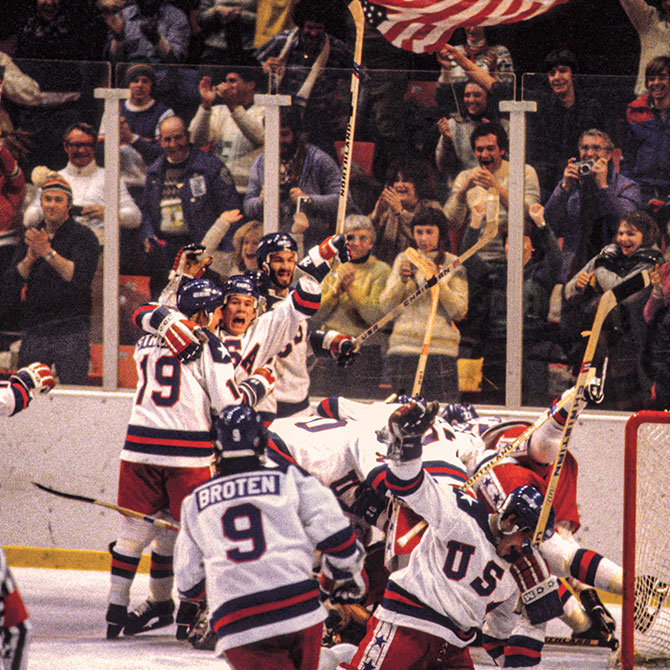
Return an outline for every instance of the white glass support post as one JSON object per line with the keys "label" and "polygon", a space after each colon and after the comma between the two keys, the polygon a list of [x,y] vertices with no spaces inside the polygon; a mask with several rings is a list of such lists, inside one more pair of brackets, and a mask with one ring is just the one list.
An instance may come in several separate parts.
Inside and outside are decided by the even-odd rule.
{"label": "white glass support post", "polygon": [[129,97],[129,89],[97,88],[94,91],[95,98],[104,99],[105,137],[104,158],[105,162],[105,200],[104,223],[103,274],[103,369],[102,386],[104,390],[116,390],[118,386],[119,320],[119,208],[119,181],[120,177],[119,154],[120,135],[119,130],[119,101]]}
{"label": "white glass support post", "polygon": [[532,101],[500,101],[499,110],[510,113],[509,160],[510,165],[508,186],[509,200],[508,223],[508,237],[507,308],[505,399],[505,406],[509,409],[517,409],[521,407],[522,396],[523,326],[523,229],[524,217],[526,112],[536,112],[536,103]]}
{"label": "white glass support post", "polygon": [[254,103],[265,106],[264,159],[263,216],[263,229],[265,234],[278,231],[279,225],[279,142],[280,116],[280,107],[291,105],[291,97],[286,95],[256,94],[254,98]]}

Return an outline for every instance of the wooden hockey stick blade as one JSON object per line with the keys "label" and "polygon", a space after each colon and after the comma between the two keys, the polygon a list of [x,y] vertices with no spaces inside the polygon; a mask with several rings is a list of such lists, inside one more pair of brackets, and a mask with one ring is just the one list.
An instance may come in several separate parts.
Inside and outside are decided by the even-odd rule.
{"label": "wooden hockey stick blade", "polygon": [[413,527],[397,540],[397,544],[400,548],[404,548],[410,541],[428,525],[426,521],[422,519],[416,523]]}
{"label": "wooden hockey stick blade", "polygon": [[368,339],[381,328],[391,321],[404,309],[420,297],[441,279],[458,267],[492,240],[497,235],[497,221],[493,220],[487,220],[486,226],[483,234],[476,243],[448,265],[443,268],[434,276],[392,309],[384,316],[353,340],[354,348],[357,350],[363,342]]}
{"label": "wooden hockey stick blade", "polygon": [[543,539],[553,500],[562,468],[565,459],[572,430],[576,421],[579,408],[579,402],[583,397],[593,359],[604,322],[607,316],[618,303],[648,286],[650,282],[649,272],[644,270],[621,282],[615,287],[605,292],[600,298],[576,383],[576,395],[572,402],[563,430],[556,458],[550,475],[545,493],[544,500],[532,540],[532,546],[537,548]]}
{"label": "wooden hockey stick blade", "polygon": [[349,187],[357,111],[363,44],[365,18],[362,6],[359,0],[351,0],[348,4],[348,9],[354,21],[355,27],[355,33],[354,60],[351,79],[351,109],[345,135],[345,144],[343,154],[341,178],[336,223],[336,233],[343,233]]}
{"label": "wooden hockey stick blade", "polygon": [[41,490],[51,494],[72,500],[89,503],[117,511],[126,516],[142,519],[154,525],[178,532],[180,526],[152,516],[143,514],[130,509],[90,497],[64,492],[33,481],[31,483]]}
{"label": "wooden hockey stick blade", "polygon": [[619,642],[616,638],[612,638],[612,641],[585,639],[568,637],[552,636],[547,636],[545,639],[545,644],[550,644],[564,646],[582,646],[608,648],[612,650],[617,650],[619,646]]}

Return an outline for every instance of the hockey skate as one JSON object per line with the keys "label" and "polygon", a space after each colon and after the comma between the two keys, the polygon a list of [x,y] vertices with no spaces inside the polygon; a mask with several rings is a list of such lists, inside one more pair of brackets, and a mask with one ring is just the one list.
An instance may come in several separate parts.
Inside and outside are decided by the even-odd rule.
{"label": "hockey skate", "polygon": [[657,578],[649,575],[637,576],[635,582],[634,619],[634,626],[635,630],[641,633],[645,633],[651,627],[666,599],[670,586]]}
{"label": "hockey skate", "polygon": [[110,603],[106,614],[107,630],[106,635],[107,639],[114,639],[119,636],[128,619],[127,610],[125,606]]}
{"label": "hockey skate", "polygon": [[619,643],[614,634],[615,628],[615,620],[600,599],[595,589],[590,588],[582,591],[579,595],[580,600],[585,610],[591,621],[591,625],[587,630],[580,633],[573,632],[572,638],[577,639],[596,640],[600,645],[608,647],[614,650],[618,649]]}
{"label": "hockey skate", "polygon": [[126,624],[123,629],[124,635],[129,636],[163,627],[171,624],[174,619],[173,615],[175,607],[173,600],[161,601],[156,601],[148,599],[138,606],[135,610],[128,614]]}

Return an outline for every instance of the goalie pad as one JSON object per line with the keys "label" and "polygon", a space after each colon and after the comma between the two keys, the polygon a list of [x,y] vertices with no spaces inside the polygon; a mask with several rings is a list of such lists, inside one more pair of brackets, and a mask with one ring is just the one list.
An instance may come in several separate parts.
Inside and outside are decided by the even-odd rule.
{"label": "goalie pad", "polygon": [[536,549],[532,549],[530,552],[522,554],[510,567],[510,571],[516,582],[521,593],[521,599],[531,624],[537,625],[563,614],[563,607],[559,594],[559,579],[550,574],[545,561]]}
{"label": "goalie pad", "polygon": [[47,393],[54,387],[56,383],[50,367],[45,364],[35,362],[23,368],[19,369],[15,375],[10,376],[10,380],[19,382],[29,391],[34,391],[38,393]]}
{"label": "goalie pad", "polygon": [[201,354],[202,345],[206,340],[206,336],[200,332],[200,326],[194,322],[187,319],[178,311],[170,310],[163,306],[159,306],[152,317],[152,321],[160,320],[156,328],[158,335],[162,338],[172,354],[178,358],[183,364],[196,359]]}

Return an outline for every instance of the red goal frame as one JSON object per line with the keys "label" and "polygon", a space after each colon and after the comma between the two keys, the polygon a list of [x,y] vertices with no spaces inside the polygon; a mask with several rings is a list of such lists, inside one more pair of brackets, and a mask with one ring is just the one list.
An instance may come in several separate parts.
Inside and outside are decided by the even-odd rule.
{"label": "red goal frame", "polygon": [[637,457],[639,428],[646,424],[670,424],[670,411],[654,411],[644,410],[634,414],[627,420],[625,429],[623,534],[623,584],[621,642],[621,670],[633,670],[635,649],[634,632],[635,553],[636,539]]}

